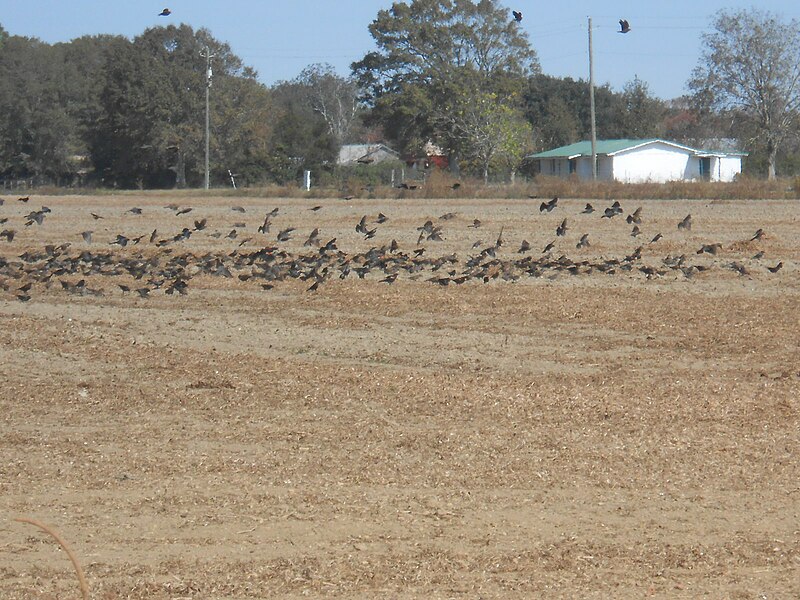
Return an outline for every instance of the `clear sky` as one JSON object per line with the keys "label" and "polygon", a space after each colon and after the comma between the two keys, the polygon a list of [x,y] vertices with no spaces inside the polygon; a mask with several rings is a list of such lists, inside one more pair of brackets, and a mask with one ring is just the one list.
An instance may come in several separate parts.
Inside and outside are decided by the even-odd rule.
{"label": "clear sky", "polygon": [[[268,84],[295,77],[306,66],[320,61],[332,64],[342,76],[349,73],[349,64],[375,48],[367,28],[380,9],[391,7],[391,0],[307,0],[300,2],[265,0],[105,0],[0,0],[0,22],[9,33],[39,38],[49,44],[89,34],[120,34],[131,38],[154,25],[186,22],[194,28],[207,27],[217,39],[229,43],[235,53],[258,71],[261,81]],[[685,85],[699,57],[701,34],[706,31],[715,12],[723,8],[749,8],[755,1],[643,0],[573,0],[565,2],[510,0],[503,5],[523,12],[522,24],[539,56],[543,71],[550,75],[588,78],[587,16],[594,17],[595,74],[598,84],[609,83],[617,91],[636,75],[647,83],[653,95],[669,99],[686,93]],[[799,0],[764,0],[757,6],[789,18],[800,18]],[[618,20],[623,17],[630,21],[632,31],[626,35],[617,34]],[[174,13],[168,18],[156,16],[167,5]]]}

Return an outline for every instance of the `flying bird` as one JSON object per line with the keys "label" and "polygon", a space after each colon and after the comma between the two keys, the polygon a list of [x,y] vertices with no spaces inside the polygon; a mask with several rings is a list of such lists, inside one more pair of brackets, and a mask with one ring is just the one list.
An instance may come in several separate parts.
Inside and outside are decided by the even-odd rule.
{"label": "flying bird", "polygon": [[682,221],[678,223],[677,228],[680,230],[691,230],[692,222],[691,218],[691,214],[688,214]]}
{"label": "flying bird", "polygon": [[619,33],[625,34],[630,32],[631,29],[629,23],[626,19],[620,19],[619,21],[620,29]]}
{"label": "flying bird", "polygon": [[544,211],[550,212],[557,206],[558,200],[557,196],[551,200],[547,202],[542,202],[540,205],[540,212],[546,212]]}
{"label": "flying bird", "polygon": [[559,226],[556,231],[557,236],[561,237],[565,235],[568,228],[567,225],[567,219],[565,218]]}
{"label": "flying bird", "polygon": [[158,16],[162,16],[167,17],[165,16],[170,16],[172,12],[169,8],[164,8],[159,14]]}
{"label": "flying bird", "polygon": [[590,244],[588,240],[589,234],[587,233],[588,234],[583,234],[579,241],[576,245],[576,248],[579,249],[590,246]]}
{"label": "flying bird", "polygon": [[753,241],[760,240],[764,237],[765,233],[762,228],[759,228],[751,239],[750,241]]}
{"label": "flying bird", "polygon": [[85,231],[81,233],[81,235],[85,243],[90,244],[92,243],[92,231]]}
{"label": "flying bird", "polygon": [[523,17],[522,11],[518,11],[512,10],[512,14],[515,21],[517,22],[521,22]]}
{"label": "flying bird", "polygon": [[594,208],[591,203],[587,203],[586,206],[582,212],[582,214],[589,214],[593,213],[595,209]]}

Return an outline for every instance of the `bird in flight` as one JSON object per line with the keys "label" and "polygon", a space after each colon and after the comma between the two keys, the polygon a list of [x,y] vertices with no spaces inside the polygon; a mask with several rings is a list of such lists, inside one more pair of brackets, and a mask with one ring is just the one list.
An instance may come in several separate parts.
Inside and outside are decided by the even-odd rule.
{"label": "bird in flight", "polygon": [[629,23],[626,19],[620,19],[619,21],[620,27],[620,31],[617,33],[621,33],[624,34],[629,33],[631,29]]}
{"label": "bird in flight", "polygon": [[162,11],[158,16],[162,16],[167,17],[165,16],[170,16],[172,11],[168,8],[164,8]]}
{"label": "bird in flight", "polygon": [[523,16],[521,11],[516,11],[512,10],[512,14],[515,21],[520,23],[523,17]]}

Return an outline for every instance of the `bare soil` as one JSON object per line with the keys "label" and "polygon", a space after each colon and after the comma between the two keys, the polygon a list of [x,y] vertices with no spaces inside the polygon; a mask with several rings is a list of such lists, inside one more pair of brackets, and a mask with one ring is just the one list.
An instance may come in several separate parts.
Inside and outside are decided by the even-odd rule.
{"label": "bare soil", "polygon": [[[607,202],[593,201],[598,212],[583,216],[585,201],[561,200],[553,213],[539,213],[539,200],[324,200],[193,197],[156,194],[84,197],[32,197],[26,205],[5,193],[0,215],[17,236],[0,240],[0,255],[7,263],[0,279],[0,380],[0,598],[12,599],[79,598],[78,582],[68,559],[49,536],[13,518],[35,518],[56,528],[80,558],[94,599],[323,597],[372,598],[800,598],[800,205],[795,201],[625,201],[623,216],[600,218]],[[386,273],[375,268],[362,279],[331,270],[315,292],[298,276],[272,283],[195,272],[184,297],[154,285],[147,299],[117,287],[145,285],[127,273],[37,273],[20,255],[69,242],[62,255],[76,258],[84,251],[164,260],[178,253],[225,256],[275,245],[292,257],[315,252],[302,243],[315,226],[348,257],[395,241],[410,256],[425,220],[442,226],[443,242],[422,241],[428,258],[456,255],[455,262],[381,283]],[[472,278],[460,285],[432,283],[494,243],[502,229],[504,244],[495,250],[501,265],[520,259],[519,244],[526,238],[537,261],[546,243],[557,241],[553,256],[595,264],[611,259],[633,267],[608,273],[545,268],[536,276]],[[206,217],[207,228],[161,248],[147,241],[153,228],[165,240]],[[664,267],[662,259],[684,255],[684,264],[708,268],[690,275]],[[378,233],[369,241],[353,229],[363,214]],[[24,226],[26,213],[49,206],[43,225]],[[643,206],[638,240],[623,218]],[[267,211],[278,206],[269,235],[256,233]],[[82,280],[92,293],[71,293],[58,283]],[[118,235],[145,236],[139,244],[109,245]],[[703,244],[722,243],[719,254],[696,254]],[[680,232],[675,224],[691,212],[694,227]],[[183,216],[163,206],[172,202],[194,209]],[[276,233],[295,226],[291,241],[278,243]],[[566,216],[570,230],[558,239],[554,230]],[[583,233],[590,233],[590,248],[575,249]],[[624,260],[642,245],[641,259]],[[389,221],[372,225],[380,211]],[[92,229],[91,245],[80,237]]]}

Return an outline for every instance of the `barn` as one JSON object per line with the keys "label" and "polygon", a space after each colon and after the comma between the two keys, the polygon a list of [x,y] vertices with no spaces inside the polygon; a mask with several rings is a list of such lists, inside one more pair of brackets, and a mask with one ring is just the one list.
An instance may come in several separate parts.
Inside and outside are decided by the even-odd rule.
{"label": "barn", "polygon": [[[613,140],[597,140],[596,145],[598,180],[614,180],[627,183],[660,182],[687,180],[732,181],[741,171],[744,152],[697,149],[673,142],[659,139],[615,139]],[[592,179],[591,144],[588,140],[531,155],[528,159],[535,161],[538,166],[537,171],[543,175],[566,177],[574,175],[581,179]]]}

